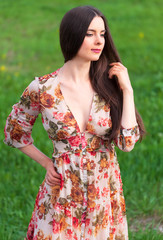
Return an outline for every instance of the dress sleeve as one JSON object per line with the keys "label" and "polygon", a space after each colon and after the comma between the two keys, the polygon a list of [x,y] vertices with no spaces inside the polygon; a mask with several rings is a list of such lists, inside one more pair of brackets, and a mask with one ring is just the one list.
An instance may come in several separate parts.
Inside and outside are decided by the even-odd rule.
{"label": "dress sleeve", "polygon": [[38,78],[35,78],[25,90],[22,95],[19,102],[13,105],[12,110],[10,114],[7,119],[4,131],[5,135],[4,143],[12,147],[19,148],[26,146],[33,143],[33,140],[31,136],[32,130],[32,128],[38,115],[40,111],[39,96],[39,89]]}
{"label": "dress sleeve", "polygon": [[140,136],[139,131],[139,128],[137,124],[135,127],[127,129],[122,127],[121,128],[118,134],[118,135],[114,141],[115,145],[121,150],[125,152],[127,152],[131,151],[134,147],[135,143],[139,140]]}

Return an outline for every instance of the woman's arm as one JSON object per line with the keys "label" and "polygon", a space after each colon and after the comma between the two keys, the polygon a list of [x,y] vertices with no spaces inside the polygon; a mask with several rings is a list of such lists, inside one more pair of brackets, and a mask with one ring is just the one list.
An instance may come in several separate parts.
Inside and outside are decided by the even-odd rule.
{"label": "woman's arm", "polygon": [[109,78],[112,78],[113,74],[117,76],[120,87],[123,93],[123,105],[122,110],[121,127],[119,133],[117,137],[114,141],[116,145],[120,149],[127,152],[132,150],[133,149],[135,144],[138,140],[140,136],[139,132],[139,128],[136,119],[135,108],[133,90],[130,81],[127,69],[121,63],[118,62],[110,64],[111,67],[109,71]]}
{"label": "woman's arm", "polygon": [[121,126],[127,129],[130,128],[131,128],[137,125],[135,110],[134,98],[133,91],[132,89],[126,89],[124,90],[123,91],[123,106],[122,113]]}
{"label": "woman's arm", "polygon": [[60,184],[60,175],[56,171],[53,163],[51,159],[37,149],[33,144],[33,139],[31,135],[33,126],[38,115],[40,111],[39,90],[39,86],[38,77],[30,83],[30,84],[25,90],[22,95],[19,102],[13,105],[13,108],[11,112],[6,121],[5,129],[4,130],[5,134],[5,138],[4,143],[10,146],[20,149],[24,153],[34,160],[40,164],[47,170],[46,177],[46,181],[48,185]]}
{"label": "woman's arm", "polygon": [[45,179],[46,179],[46,183],[51,186],[55,185],[56,184],[60,184],[60,174],[57,173],[54,167],[52,160],[39,150],[32,144],[31,144],[24,147],[18,148],[21,151],[38,163],[46,169],[47,171]]}
{"label": "woman's arm", "polygon": [[133,126],[137,125],[135,110],[134,97],[133,91],[129,77],[128,73],[127,68],[122,65],[121,63],[118,62],[112,63],[109,65],[112,66],[109,71],[109,78],[112,78],[113,74],[117,76],[120,87],[122,89],[123,93],[123,106],[122,113],[121,126],[127,129],[130,128],[135,127]]}

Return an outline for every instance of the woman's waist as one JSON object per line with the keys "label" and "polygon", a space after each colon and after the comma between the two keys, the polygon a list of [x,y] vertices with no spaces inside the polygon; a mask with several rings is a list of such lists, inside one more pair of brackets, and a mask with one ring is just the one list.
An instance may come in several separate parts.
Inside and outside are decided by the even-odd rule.
{"label": "woman's waist", "polygon": [[[53,157],[56,157],[62,155],[63,153],[79,155],[85,155],[90,152],[92,154],[96,154],[96,152],[107,152],[110,150],[108,142],[108,140],[105,140],[97,136],[95,136],[91,138],[83,141],[70,141],[66,139],[59,141],[53,141],[53,146],[54,150],[53,153]],[[112,150],[114,146],[115,145],[111,145]]]}

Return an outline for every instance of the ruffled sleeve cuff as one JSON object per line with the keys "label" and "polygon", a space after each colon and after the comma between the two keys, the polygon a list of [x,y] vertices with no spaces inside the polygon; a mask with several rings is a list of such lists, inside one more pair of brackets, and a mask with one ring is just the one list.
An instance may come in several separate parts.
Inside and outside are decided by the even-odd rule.
{"label": "ruffled sleeve cuff", "polygon": [[127,129],[122,127],[121,128],[117,137],[114,142],[117,147],[121,150],[127,152],[131,151],[134,147],[135,143],[139,140],[140,136],[139,129],[138,125],[137,125],[132,128]]}

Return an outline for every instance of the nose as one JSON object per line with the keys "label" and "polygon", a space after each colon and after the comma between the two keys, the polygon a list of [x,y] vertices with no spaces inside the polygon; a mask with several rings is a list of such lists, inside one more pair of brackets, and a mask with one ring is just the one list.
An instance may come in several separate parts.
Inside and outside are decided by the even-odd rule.
{"label": "nose", "polygon": [[97,34],[95,40],[95,44],[100,45],[104,42],[104,38],[99,34]]}

